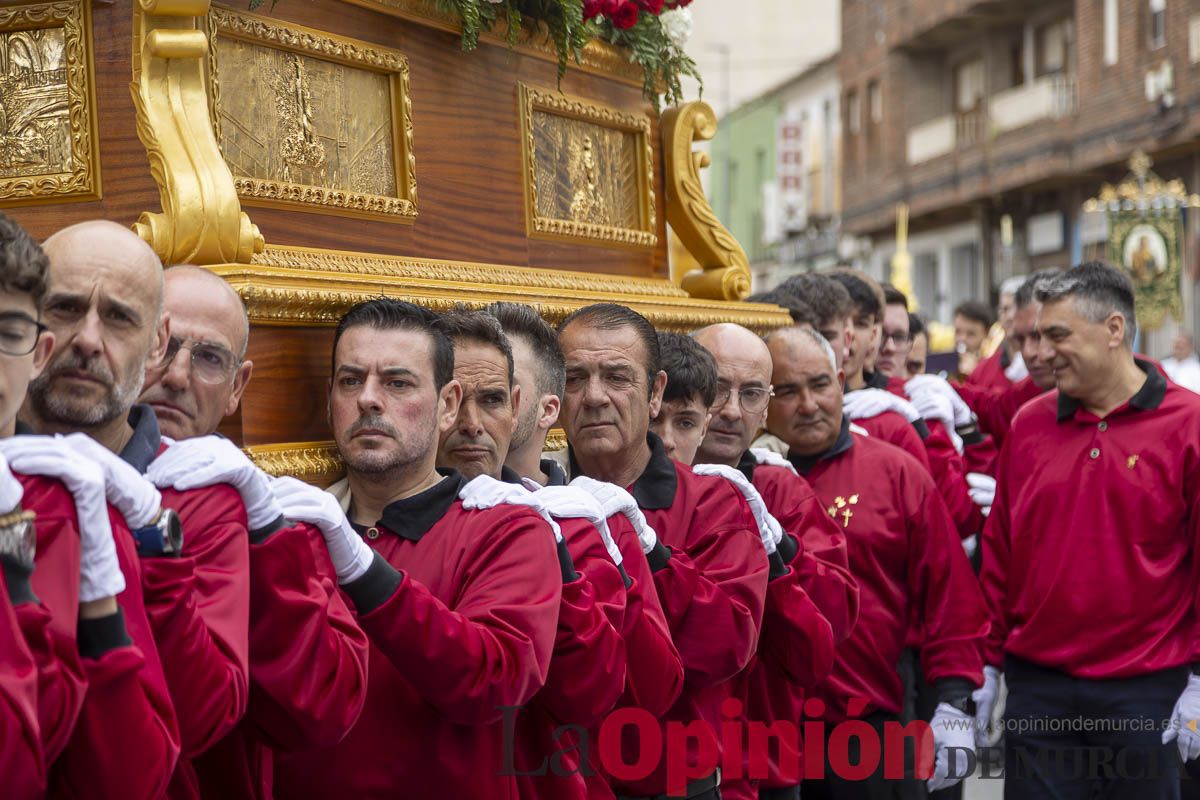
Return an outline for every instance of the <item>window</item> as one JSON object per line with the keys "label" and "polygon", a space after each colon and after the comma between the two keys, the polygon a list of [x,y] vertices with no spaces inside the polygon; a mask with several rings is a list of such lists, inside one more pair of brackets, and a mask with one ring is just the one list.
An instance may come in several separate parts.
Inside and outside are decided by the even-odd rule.
{"label": "window", "polygon": [[1148,44],[1150,49],[1157,49],[1165,46],[1166,40],[1166,0],[1148,0],[1149,14],[1148,24],[1149,38]]}
{"label": "window", "polygon": [[847,124],[851,134],[859,134],[861,131],[861,113],[859,97],[856,91],[852,90],[847,93]]}
{"label": "window", "polygon": [[870,120],[873,125],[878,125],[882,124],[883,118],[883,105],[881,88],[878,81],[873,81],[867,85],[869,86],[867,91]]}
{"label": "window", "polygon": [[1189,21],[1189,59],[1192,64],[1200,63],[1200,15],[1193,15]]}
{"label": "window", "polygon": [[1113,65],[1118,62],[1119,54],[1119,32],[1118,23],[1119,17],[1118,0],[1104,0],[1103,13],[1103,60],[1105,65]]}
{"label": "window", "polygon": [[1037,70],[1038,77],[1062,73],[1068,71],[1070,43],[1072,30],[1070,20],[1063,19],[1038,27],[1036,35],[1038,57]]}
{"label": "window", "polygon": [[960,64],[954,70],[955,88],[955,109],[960,112],[972,111],[981,105],[984,95],[984,85],[985,75],[984,62],[980,57]]}

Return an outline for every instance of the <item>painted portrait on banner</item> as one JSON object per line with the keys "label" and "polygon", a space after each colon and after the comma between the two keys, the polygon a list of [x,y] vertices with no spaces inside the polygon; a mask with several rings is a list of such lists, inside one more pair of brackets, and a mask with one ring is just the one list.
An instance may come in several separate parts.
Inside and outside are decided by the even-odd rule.
{"label": "painted portrait on banner", "polygon": [[1134,285],[1139,326],[1149,331],[1160,327],[1168,313],[1178,319],[1183,319],[1182,299],[1180,291],[1181,269],[1180,246],[1181,214],[1177,211],[1158,214],[1143,214],[1119,212],[1110,218],[1110,258],[1126,270]]}

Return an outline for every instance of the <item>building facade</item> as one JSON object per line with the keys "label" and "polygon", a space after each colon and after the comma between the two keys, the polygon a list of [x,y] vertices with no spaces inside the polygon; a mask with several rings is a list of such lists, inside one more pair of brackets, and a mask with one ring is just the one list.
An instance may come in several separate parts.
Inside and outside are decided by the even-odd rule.
{"label": "building facade", "polygon": [[[839,74],[842,83],[843,227],[867,245],[856,255],[872,272],[883,277],[893,251],[896,205],[908,204],[914,289],[924,313],[946,322],[959,299],[986,299],[1007,276],[1105,255],[1106,225],[1081,210],[1105,182],[1115,183],[1127,174],[1129,158],[1139,149],[1153,157],[1154,171],[1166,179],[1180,178],[1194,192],[1200,184],[1200,1],[1186,0],[844,0]],[[1193,273],[1196,251],[1195,212],[1184,242],[1184,276]],[[1189,277],[1186,306],[1193,307]]]}

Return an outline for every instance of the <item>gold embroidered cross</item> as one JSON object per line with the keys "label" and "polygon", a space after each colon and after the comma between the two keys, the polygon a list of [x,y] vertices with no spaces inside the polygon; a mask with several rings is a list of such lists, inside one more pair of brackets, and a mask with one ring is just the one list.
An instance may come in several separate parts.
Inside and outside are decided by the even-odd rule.
{"label": "gold embroidered cross", "polygon": [[843,519],[843,527],[847,528],[853,516],[853,512],[850,507],[859,503],[859,495],[856,493],[847,498],[842,496],[837,496],[832,505],[827,509],[830,516],[835,519],[840,515]]}
{"label": "gold embroidered cross", "polygon": [[1127,468],[1131,470],[1135,467],[1138,462],[1140,457],[1137,455],[1130,455],[1127,460]]}

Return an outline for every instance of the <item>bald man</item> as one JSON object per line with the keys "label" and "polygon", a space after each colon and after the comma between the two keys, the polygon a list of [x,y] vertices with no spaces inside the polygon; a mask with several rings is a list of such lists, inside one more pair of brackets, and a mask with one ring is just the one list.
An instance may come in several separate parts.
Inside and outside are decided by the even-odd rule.
{"label": "bald man", "polygon": [[[848,570],[845,539],[807,482],[779,458],[760,464],[767,456],[750,450],[750,442],[764,422],[771,389],[771,356],[765,343],[754,333],[736,324],[722,323],[697,330],[693,338],[711,353],[717,366],[718,391],[707,433],[699,448],[696,463],[720,463],[740,470],[760,493],[768,509],[784,528],[784,536],[771,558],[780,562],[769,581],[759,650],[751,666],[739,676],[748,719],[767,724],[799,724],[805,692],[816,689],[832,668],[835,643],[849,636],[857,615],[858,589]],[[749,777],[723,779],[721,795],[732,798],[796,798],[801,778],[798,760],[790,765],[782,752],[768,754],[768,773],[759,781]]]}
{"label": "bald man", "polygon": [[[231,732],[245,712],[248,695],[249,560],[247,509],[237,487],[226,485],[182,489],[155,474],[154,466],[188,460],[188,474],[212,474],[219,463],[164,444],[152,408],[137,404],[147,367],[161,363],[169,345],[169,317],[163,310],[162,266],[149,246],[130,230],[112,222],[96,221],[70,226],[49,238],[44,246],[51,265],[42,319],[56,338],[45,372],[32,382],[23,415],[39,433],[85,432],[97,445],[84,454],[98,461],[118,485],[110,488],[109,499],[117,506],[145,475],[162,491],[158,504],[174,513],[151,512],[146,519],[129,519],[138,550],[146,609],[178,721],[183,753],[167,791],[167,797],[197,797],[200,789],[193,761]],[[254,510],[263,517],[260,502]]]}
{"label": "bald man", "polygon": [[[230,798],[270,798],[275,752],[310,749],[339,742],[357,719],[365,701],[368,642],[336,588],[338,575],[320,529],[307,523],[295,523],[250,540],[249,549],[250,576],[249,673],[252,699],[242,722],[193,763],[203,796]],[[223,417],[235,412],[252,374],[253,363],[245,358],[250,328],[241,297],[220,277],[205,269],[181,264],[164,271],[164,310],[170,319],[170,336],[165,358],[147,366],[141,401],[153,410],[163,434],[177,440],[202,441],[214,433]],[[228,461],[261,486],[270,480],[245,458],[230,451]],[[304,648],[305,668],[295,669],[296,648]],[[213,475],[210,485],[223,475]]]}

